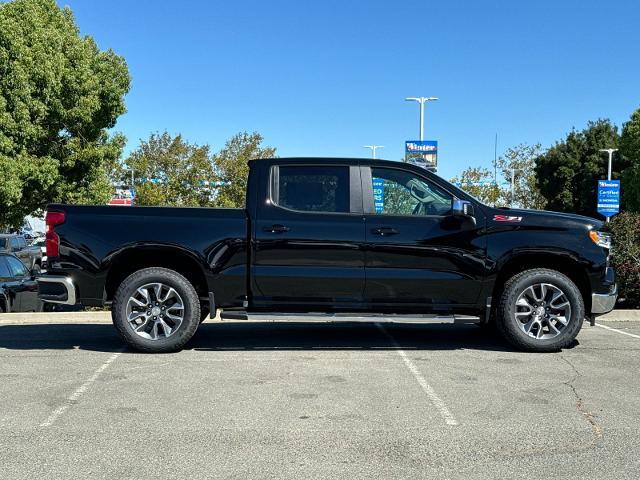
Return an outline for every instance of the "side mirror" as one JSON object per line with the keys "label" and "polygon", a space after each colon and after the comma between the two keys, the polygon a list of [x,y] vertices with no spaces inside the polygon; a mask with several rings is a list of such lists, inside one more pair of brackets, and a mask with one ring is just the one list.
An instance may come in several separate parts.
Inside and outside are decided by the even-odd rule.
{"label": "side mirror", "polygon": [[457,216],[474,217],[474,207],[472,203],[464,200],[454,199],[452,207],[452,216]]}

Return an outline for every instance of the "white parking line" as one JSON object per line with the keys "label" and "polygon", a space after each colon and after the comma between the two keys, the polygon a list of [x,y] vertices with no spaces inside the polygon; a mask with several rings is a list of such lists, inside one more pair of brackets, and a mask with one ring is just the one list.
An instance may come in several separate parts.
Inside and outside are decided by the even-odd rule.
{"label": "white parking line", "polygon": [[94,383],[97,379],[109,366],[112,363],[122,354],[122,350],[110,356],[89,378],[68,397],[65,403],[52,412],[52,413],[44,422],[40,424],[40,427],[49,427],[79,399],[87,390],[90,385]]}
{"label": "white parking line", "polygon": [[407,367],[412,374],[431,402],[439,411],[439,412],[444,419],[447,425],[458,426],[458,422],[450,411],[445,403],[426,380],[415,365],[396,341],[394,337],[386,330],[382,324],[376,322],[376,325],[390,340]]}
{"label": "white parking line", "polygon": [[604,325],[596,323],[596,326],[602,328],[615,332],[625,335],[635,338],[640,339],[640,335],[638,335],[630,333],[614,328]]}

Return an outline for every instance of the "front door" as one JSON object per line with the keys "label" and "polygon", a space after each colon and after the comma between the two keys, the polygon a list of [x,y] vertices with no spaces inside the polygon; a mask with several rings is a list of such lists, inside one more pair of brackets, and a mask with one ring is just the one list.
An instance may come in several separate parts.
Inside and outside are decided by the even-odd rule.
{"label": "front door", "polygon": [[334,164],[313,166],[302,164],[278,164],[273,166],[261,183],[268,186],[267,200],[258,207],[256,220],[253,225],[252,278],[252,307],[297,310],[308,310],[316,307],[323,310],[356,308],[361,303],[364,289],[364,254],[362,248],[365,238],[359,166]]}
{"label": "front door", "polygon": [[472,220],[451,216],[453,195],[424,176],[402,167],[362,167],[363,188],[366,214],[366,275],[365,300],[370,304],[394,310],[406,310],[426,313],[436,311],[446,311],[455,306],[473,305],[477,303],[482,283],[485,251],[483,238],[478,234],[481,229],[480,221],[477,226]]}

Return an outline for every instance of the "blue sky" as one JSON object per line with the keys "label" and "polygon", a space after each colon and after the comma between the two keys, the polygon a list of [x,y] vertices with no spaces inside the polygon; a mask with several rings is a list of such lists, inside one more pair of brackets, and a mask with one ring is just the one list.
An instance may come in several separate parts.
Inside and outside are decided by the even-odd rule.
{"label": "blue sky", "polygon": [[418,138],[418,105],[403,101],[406,96],[436,96],[441,99],[426,106],[425,138],[439,140],[440,174],[448,179],[470,165],[489,165],[493,157],[495,132],[500,150],[522,142],[551,145],[573,127],[582,128],[589,119],[609,118],[620,126],[640,104],[640,2],[575,0],[497,1],[258,1],[66,0],[58,3],[71,6],[82,33],[93,35],[101,48],[111,48],[126,58],[133,81],[127,100],[128,113],[119,120],[116,128],[129,138],[128,151],[154,131],[181,133],[190,141],[221,148],[225,140],[238,131],[259,131],[267,143],[278,148],[279,156],[369,156],[362,145],[374,143],[386,146],[378,156],[396,160],[402,158],[405,140]]}

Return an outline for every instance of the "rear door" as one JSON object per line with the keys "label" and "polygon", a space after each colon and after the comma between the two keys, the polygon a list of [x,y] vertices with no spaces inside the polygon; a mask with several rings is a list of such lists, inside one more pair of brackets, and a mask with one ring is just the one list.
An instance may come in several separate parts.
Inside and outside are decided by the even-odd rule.
{"label": "rear door", "polygon": [[365,239],[360,174],[360,167],[337,163],[312,165],[311,164],[274,164],[262,174],[261,188],[266,184],[266,201],[259,202],[253,229],[252,272],[252,307],[308,310],[315,307],[322,309],[354,308],[361,304],[364,290],[364,254],[362,248]]}
{"label": "rear door", "polygon": [[485,252],[484,240],[479,234],[481,221],[476,224],[469,220],[451,216],[451,212],[454,195],[423,175],[402,167],[363,167],[362,171],[366,226],[366,277],[365,300],[370,304],[397,310],[407,310],[419,312],[446,311],[454,307],[477,304],[482,284]]}

